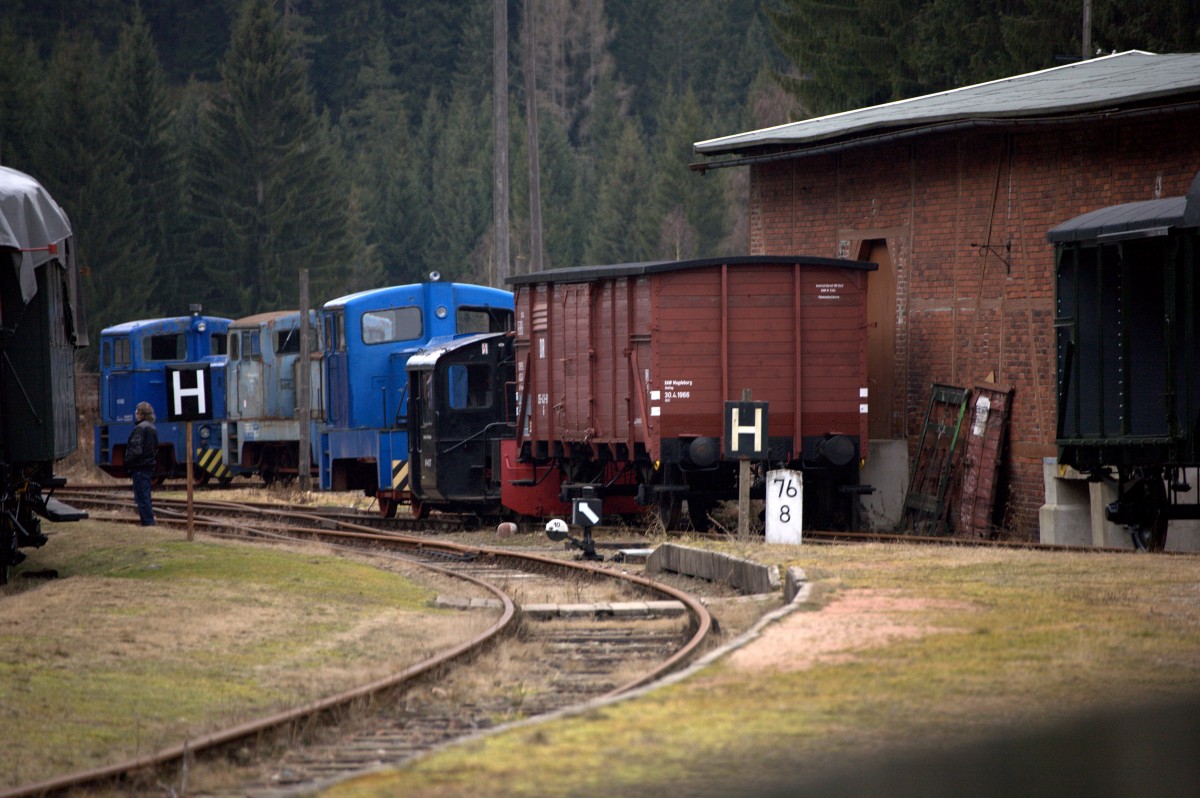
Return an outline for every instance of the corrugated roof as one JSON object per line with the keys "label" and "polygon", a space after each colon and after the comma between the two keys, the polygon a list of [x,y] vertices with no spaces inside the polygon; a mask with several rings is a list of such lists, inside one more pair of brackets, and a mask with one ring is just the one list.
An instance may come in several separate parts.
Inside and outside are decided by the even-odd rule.
{"label": "corrugated roof", "polygon": [[1140,51],[1129,51],[1039,71],[923,96],[694,143],[695,152],[706,155],[739,153],[769,145],[791,146],[801,149],[832,141],[869,137],[883,132],[978,120],[1016,120],[1067,115],[1108,108],[1116,108],[1200,91],[1200,54],[1158,55]]}

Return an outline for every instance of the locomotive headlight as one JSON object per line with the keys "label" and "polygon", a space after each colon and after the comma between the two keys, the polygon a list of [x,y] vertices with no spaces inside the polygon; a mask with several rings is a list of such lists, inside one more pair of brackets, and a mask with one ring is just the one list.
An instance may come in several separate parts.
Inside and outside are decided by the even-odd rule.
{"label": "locomotive headlight", "polygon": [[206,425],[200,427],[199,432],[199,436],[202,442],[207,442],[211,436],[212,430]]}
{"label": "locomotive headlight", "polygon": [[448,309],[444,306],[438,306],[435,311],[435,314],[438,319],[445,319],[448,314]]}

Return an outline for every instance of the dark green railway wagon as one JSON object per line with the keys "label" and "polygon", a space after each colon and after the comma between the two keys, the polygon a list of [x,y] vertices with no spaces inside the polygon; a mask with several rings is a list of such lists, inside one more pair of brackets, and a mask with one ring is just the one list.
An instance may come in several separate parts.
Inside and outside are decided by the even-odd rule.
{"label": "dark green railway wagon", "polygon": [[36,180],[11,168],[0,167],[0,585],[7,581],[10,567],[25,559],[19,548],[44,544],[39,517],[60,521],[77,520],[85,515],[50,497],[55,487],[65,482],[54,475],[54,464],[74,451],[78,443],[74,363],[75,349],[87,344],[71,228],[66,214]]}
{"label": "dark green railway wagon", "polygon": [[1200,276],[1196,275],[1200,245],[1200,174],[1186,196],[1129,203],[1095,210],[1058,225],[1047,234],[1056,251],[1057,444],[1060,464],[1072,466],[1097,478],[1115,475],[1120,483],[1120,499],[1108,507],[1110,520],[1143,530],[1150,545],[1162,546],[1168,518],[1200,518],[1200,508],[1191,485],[1200,456]]}

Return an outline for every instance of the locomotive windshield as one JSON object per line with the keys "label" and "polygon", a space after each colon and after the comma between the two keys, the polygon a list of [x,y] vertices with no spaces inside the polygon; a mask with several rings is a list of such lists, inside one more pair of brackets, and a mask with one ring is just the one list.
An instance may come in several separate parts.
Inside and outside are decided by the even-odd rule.
{"label": "locomotive windshield", "polygon": [[102,349],[103,364],[107,367],[129,367],[131,363],[131,346],[129,337],[118,337],[104,341]]}
{"label": "locomotive windshield", "polygon": [[459,334],[466,334],[500,332],[511,331],[513,314],[511,310],[487,307],[459,307],[457,312],[456,329]]}
{"label": "locomotive windshield", "polygon": [[[228,337],[228,352],[230,361],[237,361],[243,358],[250,359],[261,359],[260,336],[259,331],[242,330],[242,331],[230,333]],[[219,355],[225,352],[214,352]]]}
{"label": "locomotive windshield", "polygon": [[369,344],[391,343],[416,339],[423,335],[423,322],[421,309],[414,306],[380,310],[365,312],[362,317],[361,333],[363,342]]}
{"label": "locomotive windshield", "polygon": [[144,359],[148,361],[171,361],[187,359],[185,333],[158,334],[144,339]]}

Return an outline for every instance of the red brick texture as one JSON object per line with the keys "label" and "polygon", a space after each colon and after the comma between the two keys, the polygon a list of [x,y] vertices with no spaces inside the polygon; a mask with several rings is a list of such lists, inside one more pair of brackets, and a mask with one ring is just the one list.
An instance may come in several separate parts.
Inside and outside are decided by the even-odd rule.
{"label": "red brick texture", "polygon": [[908,140],[753,165],[750,174],[750,254],[856,255],[863,240],[885,238],[897,275],[894,406],[904,411],[892,433],[916,444],[932,382],[971,387],[989,375],[1014,389],[1004,470],[1008,486],[1000,495],[1007,533],[1014,538],[1037,539],[1037,510],[1043,502],[1042,457],[1055,455],[1055,397],[1053,249],[1046,239],[1048,229],[1085,211],[1117,203],[1184,195],[1200,167],[1200,111],[1091,123],[1067,123],[1008,131],[992,129],[932,134]]}

